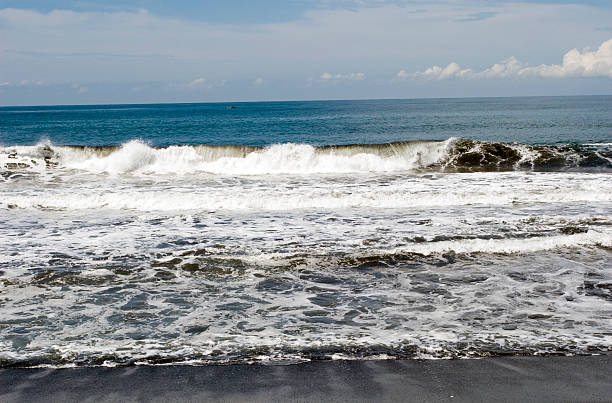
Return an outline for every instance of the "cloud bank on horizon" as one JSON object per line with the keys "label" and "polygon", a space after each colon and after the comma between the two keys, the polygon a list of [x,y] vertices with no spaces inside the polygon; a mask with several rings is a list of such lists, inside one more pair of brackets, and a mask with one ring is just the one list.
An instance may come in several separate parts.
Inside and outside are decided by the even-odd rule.
{"label": "cloud bank on horizon", "polygon": [[486,78],[511,78],[532,77],[555,78],[578,77],[607,77],[612,78],[612,38],[600,45],[596,51],[572,49],[563,56],[562,64],[531,66],[524,65],[513,56],[482,71],[475,71],[461,68],[456,62],[449,63],[446,67],[434,66],[423,71],[410,74],[401,69],[396,76],[400,79],[409,79],[443,80],[451,78],[473,79]]}
{"label": "cloud bank on horizon", "polygon": [[[282,10],[286,2],[274,0],[274,7],[247,17],[227,5],[213,6],[191,0],[176,6],[145,0],[76,2],[72,0],[7,0],[1,3],[15,8],[0,8],[0,104],[155,102],[379,98],[595,94],[612,94],[612,3],[598,0],[495,0],[438,0],[427,2],[415,0],[306,0],[292,3],[292,10]],[[252,3],[244,2],[246,9],[258,8]],[[137,7],[150,4],[150,10]],[[278,8],[278,15],[268,14]]]}

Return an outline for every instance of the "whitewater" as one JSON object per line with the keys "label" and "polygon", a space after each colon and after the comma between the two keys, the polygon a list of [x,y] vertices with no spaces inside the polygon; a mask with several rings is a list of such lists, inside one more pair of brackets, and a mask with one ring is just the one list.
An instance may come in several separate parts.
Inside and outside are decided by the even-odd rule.
{"label": "whitewater", "polygon": [[[435,136],[410,137],[398,129],[410,124],[402,115],[379,114],[376,134],[357,142],[346,132],[321,143],[316,131],[280,138],[278,125],[303,112],[299,125],[341,112],[341,119],[372,126],[372,104],[390,112],[399,107],[409,117],[414,103],[383,101],[375,103],[282,104],[290,113],[268,104],[240,105],[234,113],[226,105],[52,108],[28,117],[29,112],[0,109],[0,117],[5,117],[0,146],[0,366],[150,365],[171,363],[290,362],[324,359],[460,358],[508,354],[596,354],[612,350],[612,143],[604,115],[596,115],[604,127],[586,128],[572,141],[508,141],[500,129],[493,135],[444,137],[445,129],[436,129]],[[121,115],[133,126],[170,113],[200,130],[180,142],[181,132],[166,127],[163,135],[129,136]],[[541,99],[542,111],[524,127],[553,127],[560,133],[584,121],[584,113],[551,115],[561,100]],[[453,109],[440,125],[447,127],[457,112],[466,114],[458,127],[472,127],[483,120],[481,108],[491,108],[492,99],[470,104],[423,103],[435,113],[446,107]],[[202,134],[211,115],[245,137],[217,141],[217,136]],[[228,113],[243,114],[246,121],[266,120],[268,142],[248,141],[247,126]],[[532,109],[525,100],[511,100],[499,107],[519,120]],[[18,140],[18,133],[35,130],[37,118],[47,139]],[[563,99],[563,108],[592,106],[593,99]],[[120,131],[81,137],[83,133],[114,125]],[[393,136],[387,135],[388,122],[397,122]]]}

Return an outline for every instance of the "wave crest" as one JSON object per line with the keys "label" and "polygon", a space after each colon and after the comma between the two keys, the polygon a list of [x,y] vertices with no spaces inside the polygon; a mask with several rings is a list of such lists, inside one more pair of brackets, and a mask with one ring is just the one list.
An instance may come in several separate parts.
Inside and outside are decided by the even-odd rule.
{"label": "wave crest", "polygon": [[612,147],[605,145],[561,146],[550,146],[487,142],[469,139],[451,138],[443,141],[417,141],[380,144],[360,144],[319,147],[305,144],[284,143],[263,147],[232,145],[178,145],[160,148],[152,147],[139,140],[134,140],[119,146],[56,146],[46,143],[33,146],[0,147],[0,167],[4,170],[27,170],[42,171],[55,168],[63,168],[98,173],[121,174],[177,174],[200,173],[242,175],[345,173],[414,171],[467,172],[526,170],[612,170]]}

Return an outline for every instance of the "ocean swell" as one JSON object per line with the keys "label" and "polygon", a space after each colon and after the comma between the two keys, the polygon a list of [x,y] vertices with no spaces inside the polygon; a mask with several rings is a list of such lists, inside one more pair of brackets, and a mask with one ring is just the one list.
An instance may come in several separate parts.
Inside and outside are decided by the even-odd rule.
{"label": "ocean swell", "polygon": [[317,146],[288,143],[261,147],[234,145],[178,145],[160,148],[150,146],[139,140],[134,140],[119,146],[58,146],[47,143],[30,146],[12,146],[0,148],[0,170],[4,172],[25,171],[43,172],[54,169],[65,169],[96,173],[145,175],[206,173],[219,175],[322,174],[338,174],[380,172],[422,171],[445,172],[475,172],[523,170],[546,171],[584,170],[605,171],[612,169],[612,148],[605,144],[551,146],[510,143],[486,142],[468,139],[451,138],[443,141],[416,141],[379,144],[361,144],[330,146]]}

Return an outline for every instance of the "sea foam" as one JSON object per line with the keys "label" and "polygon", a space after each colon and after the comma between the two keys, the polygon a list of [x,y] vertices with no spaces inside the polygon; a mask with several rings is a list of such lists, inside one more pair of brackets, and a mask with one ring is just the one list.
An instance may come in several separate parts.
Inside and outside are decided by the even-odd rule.
{"label": "sea foam", "polygon": [[392,172],[422,170],[462,172],[528,170],[563,170],[579,168],[586,169],[607,170],[612,168],[610,153],[607,148],[592,150],[587,147],[583,150],[570,146],[536,146],[521,144],[494,143],[465,139],[452,138],[442,141],[417,141],[380,144],[362,144],[327,146],[287,143],[262,147],[231,145],[177,145],[166,147],[152,147],[139,140],[132,140],[120,146],[89,147],[81,146],[56,146],[46,143],[35,146],[0,147],[0,167],[7,169],[23,169],[39,171],[49,168],[63,168],[95,173],[144,175],[205,173],[218,175],[331,174],[341,174],[371,172]]}

